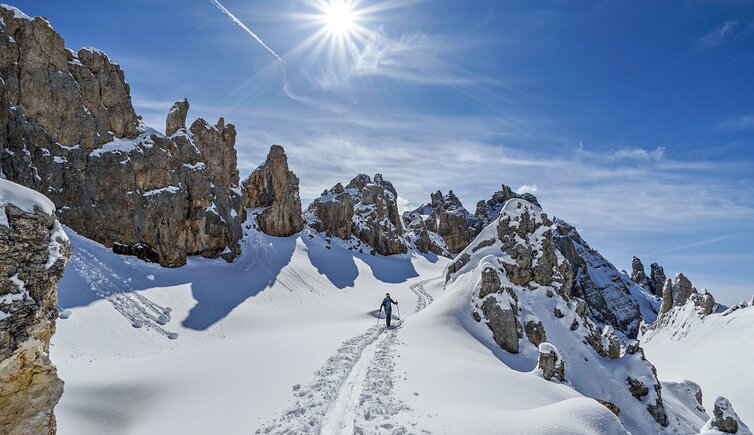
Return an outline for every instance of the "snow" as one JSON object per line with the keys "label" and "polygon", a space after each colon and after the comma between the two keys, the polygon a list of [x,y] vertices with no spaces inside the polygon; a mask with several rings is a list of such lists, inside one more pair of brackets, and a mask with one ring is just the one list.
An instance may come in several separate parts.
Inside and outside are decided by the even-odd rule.
{"label": "snow", "polygon": [[67,242],[69,240],[59,221],[56,219],[53,224],[53,227],[50,232],[50,240],[48,248],[48,258],[45,266],[46,270],[50,268],[54,265],[61,259],[61,242]]}
{"label": "snow", "polygon": [[691,379],[702,387],[705,408],[711,413],[713,406],[712,400],[719,395],[728,398],[744,422],[754,422],[754,397],[751,393],[751,369],[754,365],[754,334],[754,307],[740,308],[726,315],[714,313],[707,316],[700,316],[692,302],[682,307],[673,308],[663,323],[648,331],[641,338],[641,344],[648,358],[656,366],[660,379],[664,381]]}
{"label": "snow", "polygon": [[164,193],[175,194],[181,192],[181,188],[176,186],[169,185],[164,187],[150,190],[144,192],[142,196],[148,197],[158,195]]}
{"label": "snow", "polygon": [[[271,237],[257,231],[248,221],[242,241],[242,255],[233,263],[192,257],[184,267],[167,270],[131,257],[116,256],[108,249],[68,230],[75,251],[59,288],[60,307],[73,313],[68,320],[60,320],[50,353],[67,388],[56,410],[59,434],[236,433],[281,432],[364,433],[406,432],[463,433],[625,433],[618,419],[603,406],[568,387],[509,368],[448,309],[470,303],[458,292],[442,292],[447,259],[410,253],[386,257],[348,251],[349,242],[325,237],[309,230],[290,237]],[[389,331],[373,316],[386,290],[393,295],[404,318]]]}
{"label": "snow", "polygon": [[36,207],[43,212],[51,215],[55,209],[54,204],[42,194],[17,184],[5,179],[0,179],[0,225],[7,227],[9,225],[5,209],[7,204],[11,204],[26,213],[33,214]]}
{"label": "snow", "polygon": [[18,19],[31,20],[31,17],[30,17],[24,13],[19,9],[15,7],[11,6],[7,4],[0,4],[0,8],[3,8],[9,10],[14,13],[14,18]]}
{"label": "snow", "polygon": [[159,134],[156,130],[142,126],[140,127],[144,130],[142,134],[134,138],[120,138],[114,137],[111,141],[104,144],[99,148],[94,150],[89,153],[89,157],[100,157],[104,154],[109,153],[123,153],[127,154],[133,151],[140,150],[141,147],[150,147],[155,145],[151,138],[153,134]]}
{"label": "snow", "polygon": [[203,162],[198,162],[194,164],[184,163],[182,166],[191,170],[205,170],[207,165]]}

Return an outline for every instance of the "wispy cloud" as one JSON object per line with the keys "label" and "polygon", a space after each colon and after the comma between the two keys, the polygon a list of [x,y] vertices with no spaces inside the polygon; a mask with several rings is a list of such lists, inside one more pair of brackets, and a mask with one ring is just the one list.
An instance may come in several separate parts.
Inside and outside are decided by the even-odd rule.
{"label": "wispy cloud", "polygon": [[653,150],[649,150],[642,148],[635,147],[633,148],[623,148],[618,150],[613,153],[613,157],[620,159],[629,159],[642,160],[646,161],[649,160],[658,161],[664,157],[666,149],[663,147],[658,147]]}
{"label": "wispy cloud", "polygon": [[721,122],[717,126],[718,129],[732,131],[738,131],[749,130],[754,129],[754,114],[749,115],[745,115]]}
{"label": "wispy cloud", "polygon": [[701,37],[698,41],[701,46],[706,47],[715,47],[720,45],[728,36],[732,35],[738,24],[738,20],[730,20],[723,23],[718,27],[712,31]]}
{"label": "wispy cloud", "polygon": [[210,0],[219,10],[230,18],[236,24],[240,27],[251,36],[264,48],[278,60],[278,61],[283,62],[283,59],[273,50],[269,46],[265,44],[259,36],[250,29],[239,19],[226,8],[217,0]]}

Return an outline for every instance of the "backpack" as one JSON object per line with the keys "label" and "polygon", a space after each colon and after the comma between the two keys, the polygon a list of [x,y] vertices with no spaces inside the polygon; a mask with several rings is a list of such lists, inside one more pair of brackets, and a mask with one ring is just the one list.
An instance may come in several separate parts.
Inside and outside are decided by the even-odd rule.
{"label": "backpack", "polygon": [[384,304],[385,311],[387,311],[391,310],[391,301],[389,298],[385,298],[383,301],[383,306]]}

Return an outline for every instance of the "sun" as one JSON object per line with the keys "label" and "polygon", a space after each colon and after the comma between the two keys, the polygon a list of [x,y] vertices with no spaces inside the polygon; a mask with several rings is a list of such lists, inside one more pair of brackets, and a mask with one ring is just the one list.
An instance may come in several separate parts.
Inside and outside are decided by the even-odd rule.
{"label": "sun", "polygon": [[327,4],[323,5],[322,12],[322,19],[328,32],[335,35],[342,36],[350,35],[356,29],[356,14],[353,5],[343,0],[330,0]]}

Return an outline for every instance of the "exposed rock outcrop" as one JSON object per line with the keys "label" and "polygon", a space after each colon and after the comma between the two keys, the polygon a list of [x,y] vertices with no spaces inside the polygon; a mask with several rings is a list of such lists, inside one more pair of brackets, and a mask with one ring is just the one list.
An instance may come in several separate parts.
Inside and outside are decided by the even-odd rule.
{"label": "exposed rock outcrop", "polygon": [[313,229],[331,236],[347,240],[353,237],[358,241],[355,249],[363,250],[360,243],[368,245],[370,253],[378,253],[382,255],[389,255],[408,252],[408,246],[403,234],[403,228],[397,205],[397,192],[391,183],[383,179],[382,174],[376,174],[373,180],[365,174],[359,174],[345,187],[339,183],[332,188],[323,192],[321,196],[312,202],[306,211],[306,223]]}
{"label": "exposed rock outcrop", "polygon": [[482,200],[477,203],[475,214],[476,221],[474,223],[474,236],[480,232],[484,227],[496,219],[505,203],[511,199],[523,199],[539,207],[540,206],[535,196],[530,193],[519,194],[515,192],[508,186],[503,184],[500,190],[494,193],[490,199],[486,201]]}
{"label": "exposed rock outcrop", "polygon": [[682,307],[691,301],[697,308],[700,314],[704,315],[708,315],[715,311],[717,305],[712,295],[705,290],[699,292],[692,284],[689,279],[681,273],[677,273],[674,281],[667,279],[663,288],[662,299],[662,304],[660,308],[660,313],[665,314],[675,307]]}
{"label": "exposed rock outcrop", "polygon": [[733,408],[730,402],[725,397],[717,397],[714,404],[713,415],[702,429],[701,434],[714,433],[726,433],[742,435],[752,435],[751,431],[741,420]]}
{"label": "exposed rock outcrop", "polygon": [[303,228],[301,201],[299,195],[299,178],[289,169],[286,153],[281,145],[273,145],[270,149],[266,161],[249,175],[243,182],[243,188],[244,206],[250,208],[265,207],[264,211],[256,217],[261,230],[266,233],[275,236],[289,236],[300,232]]}
{"label": "exposed rock outcrop", "polygon": [[[472,242],[482,229],[497,218],[505,202],[511,199],[521,198],[538,206],[536,197],[528,193],[520,195],[516,193],[508,186],[502,185],[501,190],[493,194],[490,200],[478,202],[475,214],[471,214],[462,204],[458,198],[451,189],[445,196],[440,190],[430,195],[430,202],[423,205],[412,211],[404,213],[404,220],[421,238],[426,232],[428,241],[420,244],[422,252],[432,251],[445,256],[450,256],[461,251]],[[437,240],[434,235],[440,236],[441,241]]]}
{"label": "exposed rock outcrop", "polygon": [[611,325],[622,333],[631,338],[636,337],[641,321],[646,320],[649,324],[656,319],[652,312],[643,312],[634,294],[645,293],[647,304],[653,306],[653,310],[659,310],[660,301],[649,294],[616,269],[614,265],[587,244],[573,226],[559,219],[555,219],[556,228],[555,239],[559,251],[567,259],[574,277],[572,286],[568,291],[569,296],[576,296],[585,300],[589,306],[589,315],[596,323]]}
{"label": "exposed rock outcrop", "polygon": [[44,18],[30,18],[8,7],[0,7],[0,54],[0,169],[7,178],[44,194],[57,206],[59,219],[74,230],[119,252],[136,254],[147,260],[155,260],[165,266],[179,266],[185,263],[187,254],[231,259],[240,253],[241,222],[243,217],[235,150],[235,128],[221,120],[214,126],[199,118],[188,130],[184,126],[188,103],[181,99],[171,111],[167,125],[170,138],[141,124],[131,105],[130,91],[122,70],[104,53],[94,48],[83,48],[76,53],[65,49],[61,38]]}
{"label": "exposed rock outcrop", "polygon": [[[488,346],[497,346],[507,354],[500,358],[511,367],[537,366],[535,372],[552,381],[566,382],[583,395],[598,399],[616,413],[631,433],[656,433],[671,425],[679,425],[678,420],[669,418],[661,394],[661,387],[654,370],[636,341],[630,342],[624,353],[621,348],[621,341],[611,325],[600,326],[591,319],[589,306],[585,300],[569,295],[573,285],[570,264],[557,247],[554,233],[559,227],[536,205],[520,199],[511,199],[503,207],[495,224],[485,227],[474,242],[461,252],[448,267],[445,291],[451,299],[464,300],[457,292],[470,296],[471,304],[469,330]],[[615,379],[616,370],[642,383],[643,389],[622,379]],[[568,366],[581,367],[566,375],[565,371]],[[673,426],[670,431],[682,432],[685,427]],[[463,309],[460,302],[453,310]],[[583,250],[582,255],[591,254]]]}
{"label": "exposed rock outcrop", "polygon": [[440,237],[451,254],[459,252],[467,246],[475,235],[473,230],[476,220],[464,207],[451,189],[445,196],[440,190],[430,195],[430,202],[404,214],[404,219],[414,221],[416,215],[420,216],[424,224],[424,230],[435,233]]}
{"label": "exposed rock outcrop", "polygon": [[57,295],[56,286],[62,275],[71,250],[68,240],[54,214],[54,205],[41,194],[0,178],[0,434],[55,434],[56,424],[53,409],[63,393],[63,384],[49,358],[50,340],[55,331]]}
{"label": "exposed rock outcrop", "polygon": [[166,120],[166,128],[165,133],[167,136],[171,136],[181,129],[186,129],[186,120],[189,107],[189,103],[185,97],[175,102],[169,111]]}
{"label": "exposed rock outcrop", "polygon": [[565,362],[556,347],[550,343],[544,342],[538,345],[539,353],[537,366],[536,370],[539,371],[546,380],[551,380],[554,378],[561,382],[565,381]]}

